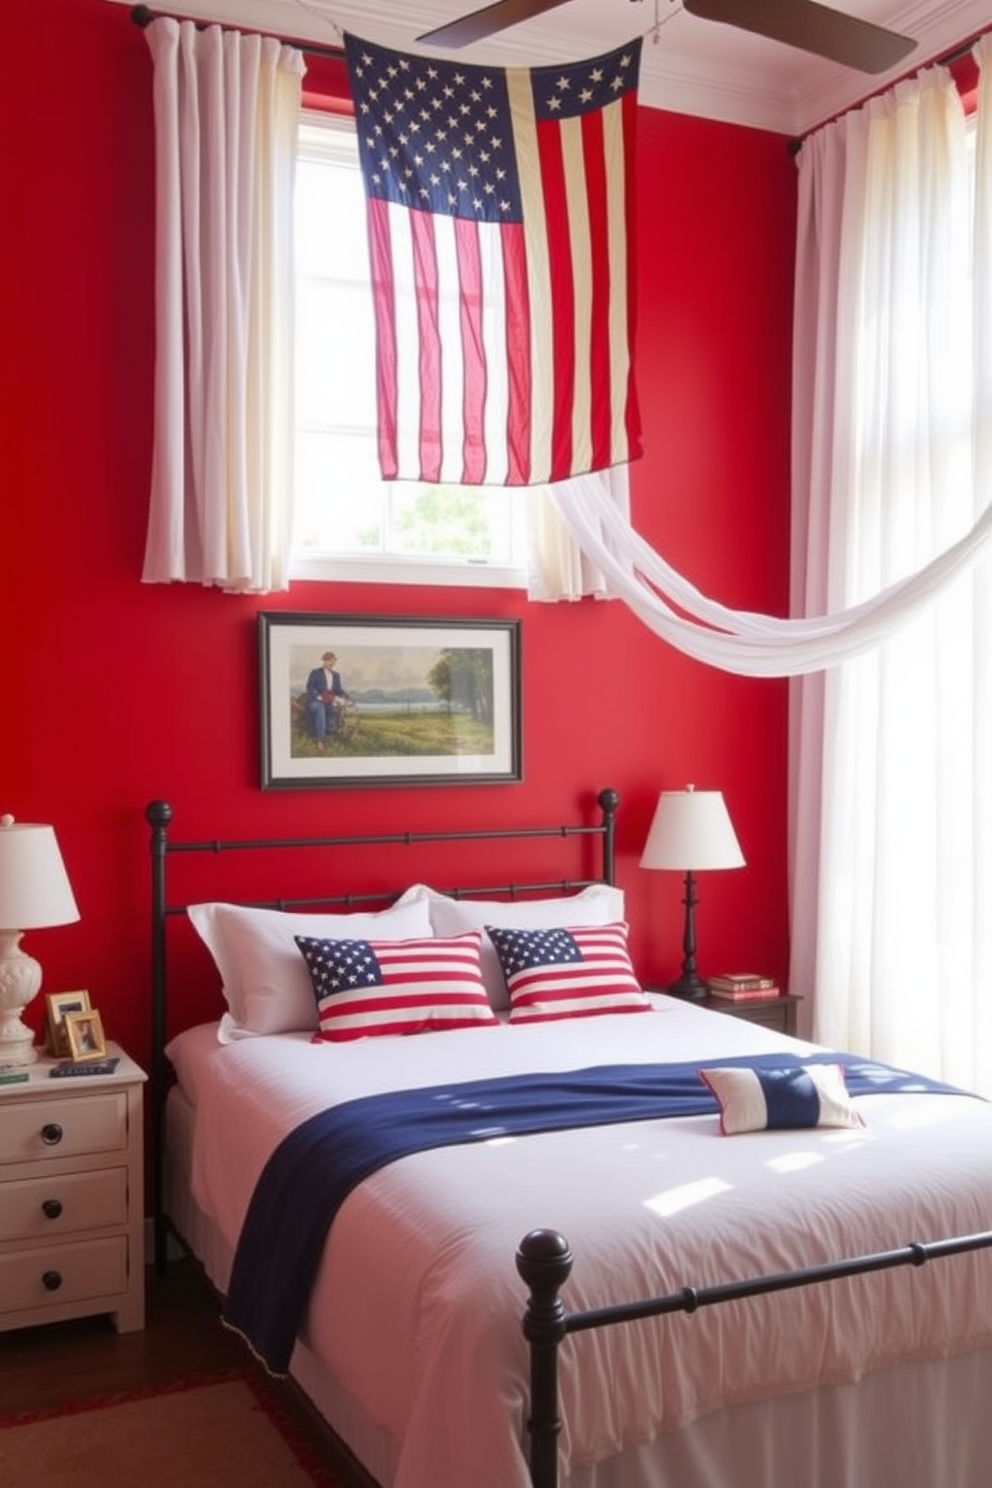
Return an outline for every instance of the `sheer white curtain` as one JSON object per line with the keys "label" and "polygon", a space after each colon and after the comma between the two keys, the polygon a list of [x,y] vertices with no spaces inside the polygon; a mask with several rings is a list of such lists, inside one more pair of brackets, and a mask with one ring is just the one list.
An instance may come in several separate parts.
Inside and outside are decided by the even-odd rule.
{"label": "sheer white curtain", "polygon": [[300,53],[273,40],[162,17],[149,23],[145,33],[153,57],[156,154],[156,373],[151,497],[143,577],[145,582],[196,581],[236,591],[264,591],[287,588],[292,527],[293,453],[292,432],[293,194],[303,61]]}
{"label": "sheer white curtain", "polygon": [[[587,487],[590,499],[609,508],[618,519],[623,531],[629,527],[629,466],[623,465],[582,475],[562,483],[559,492],[539,487],[527,493],[528,534],[528,598],[533,601],[577,600],[583,597],[609,598],[610,590],[607,578],[593,556],[588,554],[559,515],[558,502],[578,501]],[[603,546],[610,548],[610,540],[597,519],[593,519]]]}
{"label": "sheer white curtain", "polygon": [[[970,529],[992,494],[992,109],[988,94],[992,57],[988,38],[976,50],[982,76],[973,198],[964,112],[951,79],[941,68],[930,70],[823,131],[803,146],[797,311],[796,404],[795,488],[798,550],[794,556],[795,597],[807,607],[843,610],[912,573]],[[880,648],[803,685],[794,703],[793,983],[812,991],[816,1038],[936,1074],[992,1095],[992,790],[987,782],[992,749],[992,567],[988,557]]]}
{"label": "sheer white curtain", "polygon": [[789,981],[806,992],[816,1037],[992,1093],[992,733],[992,39],[974,48],[980,71],[977,160],[972,176],[962,103],[946,70],[934,68],[828,127],[804,144],[801,159],[794,379],[793,614],[790,621],[727,610],[681,577],[591,488],[552,489],[562,520],[643,622],[675,647],[713,666],[750,676],[794,676],[790,789],[793,964]]}

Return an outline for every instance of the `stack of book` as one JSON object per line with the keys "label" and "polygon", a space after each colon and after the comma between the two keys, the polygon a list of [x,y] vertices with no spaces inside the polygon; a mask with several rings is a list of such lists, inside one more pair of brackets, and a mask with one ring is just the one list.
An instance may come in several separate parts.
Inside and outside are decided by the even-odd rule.
{"label": "stack of book", "polygon": [[708,978],[708,986],[712,996],[733,1001],[766,1000],[779,996],[779,988],[774,979],[750,973],[728,973]]}

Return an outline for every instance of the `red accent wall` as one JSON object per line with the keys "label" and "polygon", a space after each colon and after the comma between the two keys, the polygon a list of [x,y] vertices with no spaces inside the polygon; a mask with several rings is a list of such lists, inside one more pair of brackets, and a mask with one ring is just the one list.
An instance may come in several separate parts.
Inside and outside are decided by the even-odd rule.
{"label": "red accent wall", "polygon": [[[140,584],[151,440],[153,357],[153,162],[150,59],[126,7],[100,0],[6,0],[0,65],[3,231],[0,237],[0,678],[0,812],[54,823],[82,914],[78,925],[30,933],[24,945],[42,961],[47,992],[87,987],[110,1035],[148,1059],[148,851],[143,806],[157,796],[174,803],[176,838],[405,830],[575,820],[605,784],[621,791],[618,874],[627,895],[634,956],[646,981],[675,975],[681,957],[681,885],[676,875],[641,872],[636,863],[659,788],[722,787],[748,860],[745,870],[700,876],[697,924],[702,972],[747,966],[784,976],[787,963],[786,862],[786,683],[741,680],[697,664],[654,637],[620,602],[532,605],[518,592],[295,583],[288,595],[244,599],[194,587]],[[794,165],[780,136],[643,109],[639,145],[639,378],[647,453],[634,470],[634,521],[649,541],[702,589],[731,604],[784,614],[787,601],[789,374],[795,195]],[[256,614],[272,609],[400,615],[518,617],[522,620],[524,783],[503,786],[263,793],[258,787]],[[343,866],[334,890],[358,887],[349,874],[390,886],[415,878],[452,883],[441,850],[424,846],[415,861],[377,850],[370,868]],[[202,1004],[188,992],[181,1018],[214,1011],[206,976]]]}

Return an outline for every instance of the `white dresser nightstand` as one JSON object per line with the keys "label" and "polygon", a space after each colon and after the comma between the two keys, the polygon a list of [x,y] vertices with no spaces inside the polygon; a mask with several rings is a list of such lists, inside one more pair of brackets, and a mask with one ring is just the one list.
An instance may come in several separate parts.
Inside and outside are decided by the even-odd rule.
{"label": "white dresser nightstand", "polygon": [[113,1075],[49,1076],[55,1060],[45,1056],[25,1068],[28,1081],[0,1085],[0,1331],[110,1312],[119,1332],[139,1331],[144,1325],[143,1072],[118,1046],[108,1042],[107,1054],[120,1060]]}

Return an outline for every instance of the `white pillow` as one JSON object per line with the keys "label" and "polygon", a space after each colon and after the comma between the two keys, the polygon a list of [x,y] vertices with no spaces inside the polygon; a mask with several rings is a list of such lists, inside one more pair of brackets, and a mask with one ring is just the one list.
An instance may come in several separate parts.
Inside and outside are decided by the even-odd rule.
{"label": "white pillow", "polygon": [[[551,929],[563,926],[599,926],[624,920],[624,896],[622,890],[606,884],[591,885],[573,895],[561,895],[550,898],[510,901],[497,901],[467,898],[458,899],[442,894],[426,885],[418,884],[407,890],[404,900],[420,896],[429,904],[431,924],[436,935],[448,937],[491,926],[509,929]],[[482,949],[482,974],[491,1005],[498,1011],[510,1008],[509,995],[498,957],[489,937],[485,934]]]}
{"label": "white pillow", "polygon": [[188,916],[210,951],[219,971],[229,1011],[223,1016],[217,1036],[223,1044],[248,1036],[318,1029],[317,1007],[307,967],[293,937],[297,935],[331,938],[394,940],[428,936],[432,933],[427,902],[418,896],[404,900],[380,912],[335,914],[286,912],[220,903],[188,905]]}

